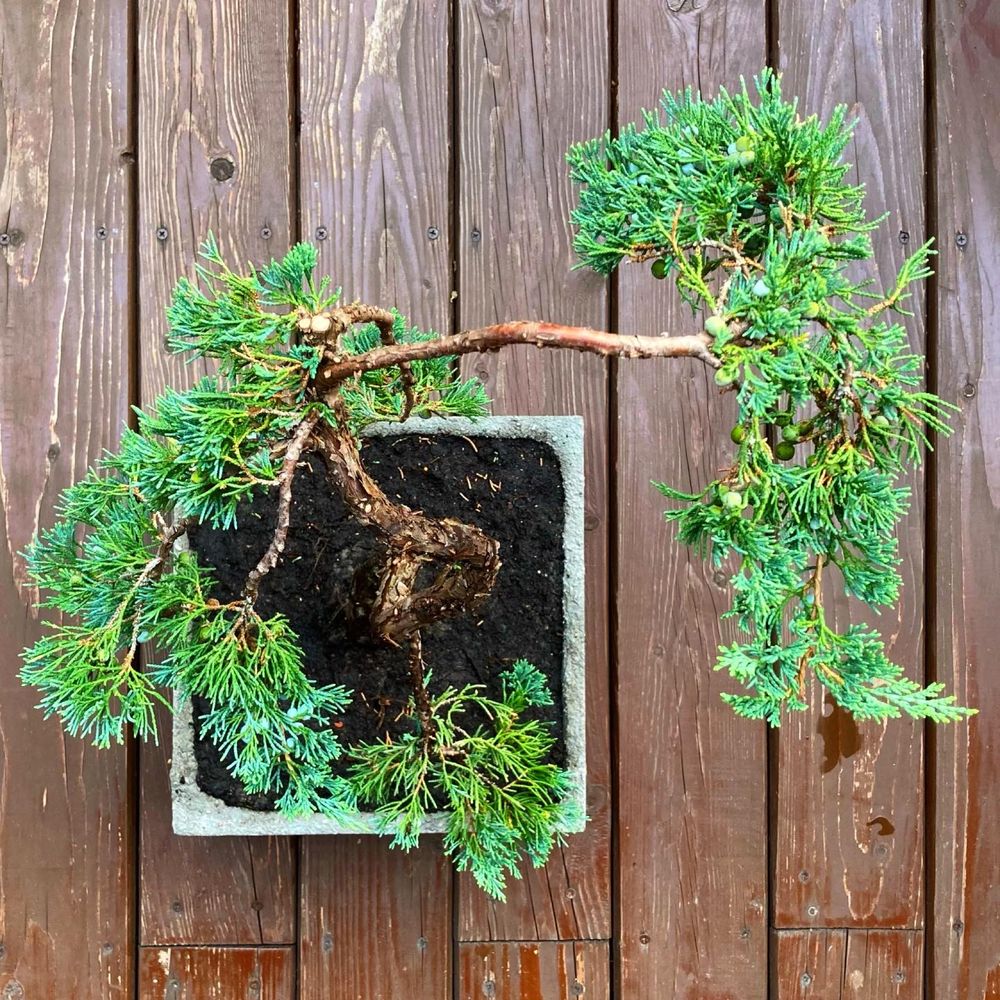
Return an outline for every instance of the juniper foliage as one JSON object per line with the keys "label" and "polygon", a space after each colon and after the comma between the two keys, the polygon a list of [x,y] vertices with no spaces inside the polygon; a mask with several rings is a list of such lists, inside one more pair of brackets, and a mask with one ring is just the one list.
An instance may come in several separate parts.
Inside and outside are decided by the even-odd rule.
{"label": "juniper foliage", "polygon": [[815,675],[839,705],[862,720],[908,715],[946,722],[970,713],[934,683],[922,689],[889,660],[878,632],[857,623],[839,631],[827,619],[823,579],[838,577],[844,591],[875,610],[897,603],[901,583],[896,529],[911,496],[899,475],[920,460],[933,432],[945,432],[949,405],[921,387],[924,359],[909,349],[904,327],[884,317],[891,312],[905,316],[911,285],[929,276],[930,242],[907,258],[890,290],[876,292],[873,279],[855,277],[873,255],[870,234],[880,223],[865,216],[863,187],[848,183],[849,165],[842,158],[853,128],[842,105],[826,123],[799,115],[796,102],[783,99],[778,78],[766,71],[756,81],[756,100],[746,86],[708,101],[691,91],[664,95],[660,111],[645,114],[644,126],[575,146],[568,155],[573,179],[581,185],[575,245],[583,264],[607,275],[622,262],[650,262],[654,277],[672,277],[682,298],[703,321],[720,364],[715,382],[736,394],[733,463],[715,480],[692,492],[655,484],[676,505],[665,514],[683,540],[718,567],[733,567],[731,615],[750,637],[721,649],[717,665],[742,683],[747,693],[725,696],[737,713],[778,725],[784,708],[804,709],[806,679]]}
{"label": "juniper foliage", "polygon": [[[233,529],[241,502],[278,487],[290,443],[315,420],[357,431],[370,421],[422,414],[477,416],[489,408],[482,384],[458,377],[451,357],[432,357],[361,373],[338,386],[337,413],[315,385],[325,347],[297,338],[298,323],[337,307],[339,292],[315,277],[316,249],[304,243],[259,270],[232,271],[210,237],[194,280],[181,279],[168,311],[172,348],[213,362],[216,370],[185,391],[167,390],[123,432],[120,447],[60,497],[55,525],[37,536],[26,554],[28,572],[53,620],[47,633],[25,653],[21,679],[39,689],[45,715],[58,715],[68,732],[107,747],[134,732],[155,739],[157,704],[170,705],[165,689],[208,701],[202,727],[247,791],[273,795],[285,813],[322,812],[346,820],[372,806],[397,847],[413,846],[424,814],[440,807],[448,815],[444,849],[490,893],[500,897],[521,856],[543,863],[568,817],[569,776],[552,762],[553,735],[531,712],[549,698],[538,670],[521,660],[506,674],[501,698],[474,687],[430,691],[428,724],[414,705],[405,735],[370,746],[341,747],[332,722],[352,696],[339,686],[318,687],[305,673],[301,645],[285,617],[260,615],[253,586],[230,604],[215,599],[212,569],[174,544],[191,521]],[[745,688],[727,699],[739,714],[778,724],[783,710],[805,708],[805,680],[814,674],[842,707],[864,719],[907,714],[946,722],[968,713],[936,684],[921,689],[888,659],[880,635],[865,624],[836,629],[825,613],[824,581],[835,576],[846,591],[876,610],[899,600],[897,526],[910,500],[898,477],[944,428],[949,406],[921,387],[923,359],[909,350],[903,326],[884,317],[904,314],[911,284],[929,275],[930,245],[917,248],[886,293],[854,276],[872,253],[862,188],[850,184],[842,156],[852,129],[842,108],[825,125],[782,98],[776,77],[763,74],[752,97],[746,88],[708,102],[692,92],[667,96],[641,127],[581,144],[569,151],[571,174],[582,190],[573,218],[581,263],[607,275],[623,261],[650,263],[655,277],[670,277],[695,314],[702,313],[721,388],[733,392],[738,413],[731,466],[693,493],[659,483],[682,541],[733,573],[733,615],[747,636],[720,651],[719,661]],[[381,343],[387,331],[371,323],[349,329],[336,351],[364,355]],[[405,346],[434,338],[395,313],[391,337]],[[143,642],[164,652],[160,663],[143,670],[138,659]]]}
{"label": "juniper foliage", "polygon": [[[523,853],[537,868],[544,864],[560,836],[558,830],[577,819],[565,797],[570,788],[570,775],[549,761],[555,741],[546,723],[522,717],[527,708],[553,704],[543,674],[527,661],[521,659],[502,675],[503,694],[499,700],[487,697],[481,685],[445,689],[432,700],[433,731],[425,734],[414,711],[412,730],[398,740],[359,747],[350,777],[359,798],[376,806],[382,832],[392,833],[394,845],[408,849],[418,844],[421,821],[427,813],[443,807],[447,819],[443,846],[459,870],[470,870],[480,886],[496,898],[504,898],[507,872],[519,878],[518,865]],[[477,714],[488,721],[474,725],[468,720]]]}

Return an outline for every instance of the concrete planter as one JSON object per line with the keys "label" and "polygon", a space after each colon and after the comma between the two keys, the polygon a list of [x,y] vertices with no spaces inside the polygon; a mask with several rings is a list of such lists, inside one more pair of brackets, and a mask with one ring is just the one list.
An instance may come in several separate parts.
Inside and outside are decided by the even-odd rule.
{"label": "concrete planter", "polygon": [[[572,416],[550,416],[536,417],[500,416],[471,421],[454,418],[411,419],[405,423],[376,424],[366,429],[365,435],[433,434],[534,439],[548,444],[559,457],[565,495],[564,546],[564,617],[563,698],[567,768],[576,780],[574,794],[583,816],[586,802],[583,491],[583,418]],[[170,771],[174,833],[193,836],[347,834],[378,833],[375,816],[369,813],[357,814],[347,826],[319,814],[289,818],[274,812],[262,812],[231,806],[201,791],[197,785],[192,702],[176,697],[173,725],[173,751]],[[422,829],[429,833],[444,831],[444,814],[427,815]],[[563,832],[579,832],[580,826]]]}

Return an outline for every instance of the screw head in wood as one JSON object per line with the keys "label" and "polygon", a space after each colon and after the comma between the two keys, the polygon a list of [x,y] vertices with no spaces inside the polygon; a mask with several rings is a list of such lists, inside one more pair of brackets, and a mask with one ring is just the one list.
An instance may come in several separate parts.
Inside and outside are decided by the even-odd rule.
{"label": "screw head in wood", "polygon": [[326,240],[328,236],[328,232],[327,228],[323,226],[318,226],[315,231],[315,237],[318,241],[322,241]]}
{"label": "screw head in wood", "polygon": [[106,239],[108,235],[108,231],[106,227],[102,226],[98,226],[95,231],[96,238],[102,241]]}
{"label": "screw head in wood", "polygon": [[11,235],[7,232],[2,232],[0,235],[0,246],[6,246],[10,245],[11,241]]}
{"label": "screw head in wood", "polygon": [[271,226],[260,226],[260,238],[263,240],[269,240],[271,237]]}
{"label": "screw head in wood", "polygon": [[968,237],[966,233],[961,231],[956,233],[955,242],[959,249],[964,249],[968,244]]}
{"label": "screw head in wood", "polygon": [[432,226],[427,228],[427,235],[428,239],[434,241],[438,239],[440,234],[437,227]]}
{"label": "screw head in wood", "polygon": [[168,238],[169,233],[167,227],[163,226],[159,226],[156,231],[156,239],[161,242],[165,242]]}
{"label": "screw head in wood", "polygon": [[803,972],[800,978],[800,985],[804,988],[809,987],[812,983],[812,975],[808,972]]}
{"label": "screw head in wood", "polygon": [[470,236],[473,243],[479,243],[482,237],[482,233],[478,227],[472,229]]}
{"label": "screw head in wood", "polygon": [[908,231],[902,230],[899,233],[899,242],[904,245],[908,244],[910,239],[910,235]]}

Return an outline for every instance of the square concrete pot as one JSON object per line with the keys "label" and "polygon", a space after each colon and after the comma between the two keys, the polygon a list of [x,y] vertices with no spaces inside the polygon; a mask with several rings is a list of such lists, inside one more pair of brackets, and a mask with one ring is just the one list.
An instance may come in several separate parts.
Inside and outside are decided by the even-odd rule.
{"label": "square concrete pot", "polygon": [[[575,416],[495,416],[473,421],[455,418],[413,418],[405,422],[377,424],[366,428],[363,434],[390,436],[405,434],[517,438],[534,439],[548,444],[559,458],[565,497],[564,520],[564,590],[563,706],[565,723],[566,765],[574,780],[573,796],[579,806],[579,816],[585,815],[586,800],[583,488],[583,419]],[[317,814],[289,818],[275,812],[264,812],[231,806],[201,791],[197,784],[192,703],[174,695],[173,748],[170,770],[174,833],[193,836],[346,834],[379,833],[375,814],[361,812],[347,825]],[[422,828],[427,834],[444,831],[446,815],[439,813],[426,816]],[[562,832],[579,832],[583,823]],[[179,547],[186,547],[186,538],[180,539]]]}

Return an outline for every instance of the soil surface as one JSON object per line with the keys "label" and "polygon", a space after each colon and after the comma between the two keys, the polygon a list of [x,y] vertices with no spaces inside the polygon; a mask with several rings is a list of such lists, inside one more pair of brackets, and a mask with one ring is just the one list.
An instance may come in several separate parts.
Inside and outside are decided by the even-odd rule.
{"label": "soil surface", "polygon": [[[407,435],[366,439],[362,454],[366,468],[391,498],[436,517],[451,516],[476,524],[500,542],[501,567],[496,588],[474,615],[442,621],[423,632],[423,653],[432,674],[431,691],[473,683],[485,685],[491,696],[501,696],[499,674],[523,656],[545,673],[555,704],[537,711],[537,717],[550,720],[557,740],[553,761],[564,763],[561,681],[563,645],[563,486],[556,453],[546,444],[533,440]],[[266,616],[279,610],[287,616],[305,652],[305,672],[318,684],[338,683],[355,692],[350,709],[334,723],[344,746],[375,741],[414,725],[403,713],[410,695],[405,651],[377,643],[348,625],[345,609],[355,575],[381,550],[375,533],[347,517],[343,502],[328,483],[322,458],[307,454],[295,478],[290,532],[283,560],[262,582],[257,608]],[[213,567],[219,583],[215,596],[225,602],[236,599],[246,576],[271,541],[276,514],[276,491],[240,508],[237,530],[191,529],[190,542],[203,564]],[[198,787],[231,805],[273,810],[273,797],[248,795],[229,773],[214,745],[197,736]],[[195,699],[196,719],[208,704]]]}

